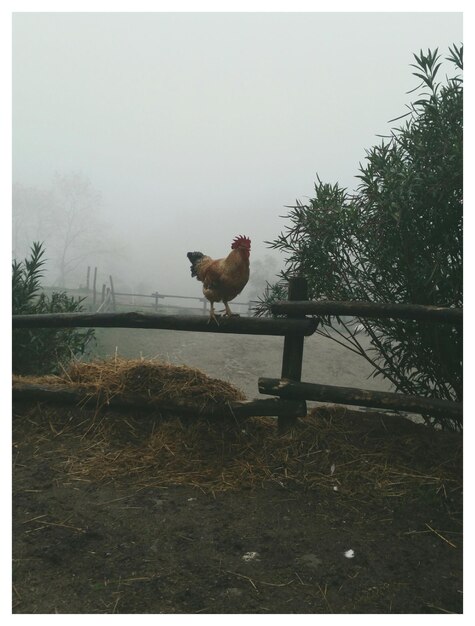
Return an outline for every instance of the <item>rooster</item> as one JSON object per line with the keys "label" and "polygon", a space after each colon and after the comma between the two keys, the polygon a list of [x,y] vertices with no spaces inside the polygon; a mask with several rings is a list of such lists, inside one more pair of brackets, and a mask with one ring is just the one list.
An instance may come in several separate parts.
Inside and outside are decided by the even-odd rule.
{"label": "rooster", "polygon": [[226,258],[215,260],[199,252],[188,252],[187,256],[191,264],[191,276],[196,278],[203,283],[203,293],[210,303],[210,321],[213,320],[217,323],[214,307],[214,302],[223,302],[225,307],[225,316],[229,317],[237,315],[232,313],[228,304],[232,300],[243,290],[249,279],[249,262],[251,242],[248,237],[239,235],[235,237],[231,245],[231,251]]}

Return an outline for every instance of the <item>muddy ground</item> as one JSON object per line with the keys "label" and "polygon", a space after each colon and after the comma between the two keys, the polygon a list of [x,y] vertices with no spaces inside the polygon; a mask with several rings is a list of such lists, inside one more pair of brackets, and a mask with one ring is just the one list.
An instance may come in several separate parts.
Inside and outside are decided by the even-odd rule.
{"label": "muddy ground", "polygon": [[[100,417],[101,429],[108,425],[108,438],[97,437],[98,417],[84,410],[54,409],[23,402],[14,406],[13,431],[13,613],[280,613],[462,613],[462,528],[461,441],[459,435],[428,431],[427,427],[374,414],[356,414],[339,408],[330,421],[314,423],[315,441],[308,449],[297,479],[288,474],[285,462],[255,481],[251,480],[257,468],[244,465],[242,483],[216,473],[211,484],[203,468],[217,465],[209,450],[196,459],[200,469],[195,478],[188,468],[173,480],[160,479],[160,465],[141,469],[141,455],[161,423],[152,418],[108,413]],[[111,468],[120,462],[121,451],[132,444],[137,446],[137,464],[133,471],[100,475],[78,469],[83,461],[101,452]],[[326,455],[327,461],[321,465],[322,476],[306,474],[305,464]],[[345,448],[350,445],[362,453],[342,463]],[[264,447],[279,444],[272,434],[258,443]],[[375,469],[376,457],[381,467],[381,479]],[[319,436],[319,423],[327,435]],[[362,459],[369,471],[361,470]]]}

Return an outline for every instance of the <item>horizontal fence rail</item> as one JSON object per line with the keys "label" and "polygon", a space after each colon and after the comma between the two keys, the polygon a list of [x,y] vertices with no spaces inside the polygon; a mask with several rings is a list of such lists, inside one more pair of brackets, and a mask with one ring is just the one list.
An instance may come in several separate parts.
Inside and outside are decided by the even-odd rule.
{"label": "horizontal fence rail", "polygon": [[277,301],[270,306],[273,314],[284,314],[321,315],[352,316],[368,318],[386,318],[409,319],[459,324],[463,324],[463,309],[459,308],[405,304],[387,304],[383,303],[328,301],[311,301],[302,300],[298,301]]}
{"label": "horizontal fence rail", "polygon": [[118,394],[110,398],[106,398],[105,394],[91,395],[90,390],[78,390],[67,387],[48,387],[41,385],[14,382],[12,394],[13,400],[22,401],[46,401],[50,403],[80,406],[89,406],[127,410],[140,409],[151,412],[165,412],[170,413],[177,412],[184,415],[199,415],[203,417],[246,417],[258,415],[263,416],[271,416],[302,417],[308,413],[305,401],[294,401],[271,398],[240,401],[232,401],[221,404],[209,404],[205,407],[199,407],[196,403],[177,399],[172,402],[165,402],[149,400],[138,394]]}
{"label": "horizontal fence rail", "polygon": [[150,294],[130,293],[120,292],[116,291],[115,294],[117,296],[138,297],[145,298],[149,298],[153,299],[157,298],[161,299],[166,298],[172,298],[192,300],[203,300],[202,297],[165,294],[158,293],[158,292]]}
{"label": "horizontal fence rail", "polygon": [[290,335],[298,335],[309,336],[316,330],[317,321],[309,319],[281,319],[236,317],[226,318],[218,318],[218,324],[206,316],[183,316],[128,312],[124,313],[76,313],[13,315],[13,328],[49,328],[72,327],[111,327],[147,329],[161,329],[202,332],[281,336]]}
{"label": "horizontal fence rail", "polygon": [[463,404],[457,402],[414,396],[409,396],[398,393],[374,391],[356,388],[343,387],[302,382],[298,382],[290,380],[260,377],[258,382],[259,392],[265,394],[276,395],[282,398],[295,400],[302,399],[323,402],[353,405],[395,410],[400,410],[434,416],[461,419],[463,412]]}

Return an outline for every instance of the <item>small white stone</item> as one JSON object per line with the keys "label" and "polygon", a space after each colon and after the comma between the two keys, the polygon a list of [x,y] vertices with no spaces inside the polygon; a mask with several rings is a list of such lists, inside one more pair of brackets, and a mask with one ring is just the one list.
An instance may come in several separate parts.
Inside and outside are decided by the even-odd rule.
{"label": "small white stone", "polygon": [[241,590],[238,588],[229,588],[225,591],[225,595],[226,595],[229,597],[238,597],[242,595],[242,590]]}
{"label": "small white stone", "polygon": [[354,558],[355,554],[354,550],[352,549],[348,549],[344,554],[345,557],[350,559],[353,558]]}

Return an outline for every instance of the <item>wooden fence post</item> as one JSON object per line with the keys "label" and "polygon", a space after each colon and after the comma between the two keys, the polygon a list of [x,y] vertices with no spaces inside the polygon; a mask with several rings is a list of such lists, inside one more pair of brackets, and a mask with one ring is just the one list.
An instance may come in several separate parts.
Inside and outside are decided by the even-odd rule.
{"label": "wooden fence post", "polygon": [[109,279],[110,279],[111,291],[112,303],[113,311],[117,310],[116,309],[116,305],[115,294],[112,276],[110,274]]}
{"label": "wooden fence post", "polygon": [[151,295],[155,297],[155,311],[158,312],[158,300],[159,296],[158,292],[155,292]]}
{"label": "wooden fence post", "polygon": [[97,267],[94,268],[93,285],[93,307],[95,310],[96,300],[96,290],[97,272]]}
{"label": "wooden fence post", "polygon": [[[288,379],[299,382],[301,382],[304,337],[303,335],[286,335],[284,341],[281,378]],[[288,300],[307,300],[308,296],[306,279],[302,276],[289,277],[288,290]],[[283,432],[295,424],[296,418],[294,417],[279,416],[278,421],[279,432]],[[300,319],[305,318],[304,314],[292,314],[287,317]]]}

